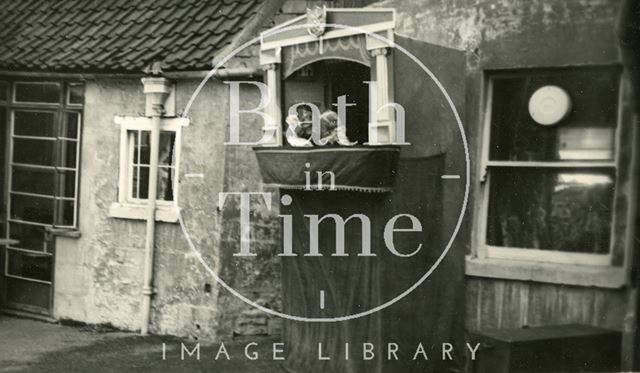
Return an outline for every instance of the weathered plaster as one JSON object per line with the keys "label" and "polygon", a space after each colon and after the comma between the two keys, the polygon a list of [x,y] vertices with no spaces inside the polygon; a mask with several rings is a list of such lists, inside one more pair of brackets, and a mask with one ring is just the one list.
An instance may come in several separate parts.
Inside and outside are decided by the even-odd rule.
{"label": "weathered plaster", "polygon": [[[109,323],[120,328],[134,330],[139,328],[139,305],[141,290],[145,226],[144,222],[110,218],[108,214],[108,206],[117,199],[120,129],[113,122],[114,115],[138,115],[145,109],[141,83],[136,79],[106,80],[87,81],[81,169],[80,230],[82,235],[80,239],[59,238],[57,242],[58,255],[56,277],[55,315],[60,318],[68,318],[91,323]],[[226,120],[226,87],[217,83],[206,86],[189,113],[191,125],[183,130],[180,188],[180,203],[194,243],[203,251],[207,260],[218,270],[220,220],[216,208],[218,192],[222,190],[224,170],[224,148],[222,141]],[[205,291],[205,284],[214,284],[187,245],[177,224],[158,223],[156,237],[155,285],[158,292],[153,299],[152,332],[185,336],[217,338],[218,309],[216,303],[219,288],[212,286]],[[178,107],[183,107],[199,81],[179,81],[177,90]],[[184,179],[184,173],[203,173],[203,179]]]}

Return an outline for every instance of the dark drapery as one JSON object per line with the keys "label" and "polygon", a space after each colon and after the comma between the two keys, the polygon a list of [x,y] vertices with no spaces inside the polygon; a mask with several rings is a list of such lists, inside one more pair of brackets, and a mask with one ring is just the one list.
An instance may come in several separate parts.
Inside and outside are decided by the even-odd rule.
{"label": "dark drapery", "polygon": [[333,173],[334,179],[333,187],[337,190],[368,192],[385,192],[392,191],[399,151],[398,147],[391,146],[359,147],[316,147],[294,148],[254,148],[263,180],[267,186],[291,189],[318,189],[318,172],[322,173],[322,189],[329,189],[332,183],[329,171]]}
{"label": "dark drapery", "polygon": [[[441,233],[442,191],[439,177],[443,168],[443,156],[426,158],[400,160],[394,193],[378,194],[347,192],[281,190],[281,194],[290,194],[294,203],[281,209],[281,214],[291,214],[293,225],[293,248],[298,257],[282,257],[283,273],[284,311],[289,314],[308,317],[337,317],[362,312],[394,298],[416,282],[434,263],[442,251],[442,237]],[[454,280],[445,268],[426,281],[430,284],[419,287],[405,299],[385,310],[354,320],[330,323],[310,323],[291,321],[285,322],[285,338],[289,351],[286,367],[293,372],[403,372],[446,371],[450,365],[460,364],[464,357],[459,356],[456,362],[441,362],[439,346],[443,342],[457,343],[450,323],[457,318],[456,303],[438,297],[446,288],[438,288],[439,282]],[[362,239],[360,223],[356,218],[345,224],[345,247],[349,257],[332,257],[335,247],[335,225],[331,219],[321,222],[318,239],[321,257],[302,257],[309,249],[309,214],[320,215],[337,214],[345,219],[353,214],[363,214],[369,217],[371,224],[371,248],[376,257],[359,257]],[[391,217],[399,213],[415,215],[422,224],[423,232],[396,234],[394,240],[397,250],[406,253],[412,252],[421,242],[424,246],[416,256],[403,258],[392,255],[385,245],[383,237],[384,226]],[[362,361],[362,345],[365,341],[375,344],[376,359],[369,361]],[[411,360],[418,343],[423,343],[433,361]],[[387,360],[386,346],[390,341],[400,345],[399,361]],[[332,357],[329,361],[318,360],[318,343],[323,345],[323,356]],[[325,291],[325,309],[320,309],[320,291]],[[350,359],[345,361],[345,343],[349,343]]]}

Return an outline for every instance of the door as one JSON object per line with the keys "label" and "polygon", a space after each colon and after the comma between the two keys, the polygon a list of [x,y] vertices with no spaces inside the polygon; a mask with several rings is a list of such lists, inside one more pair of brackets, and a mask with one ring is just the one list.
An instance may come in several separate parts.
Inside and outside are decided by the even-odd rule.
{"label": "door", "polygon": [[5,237],[12,241],[3,246],[2,307],[11,309],[46,315],[50,315],[52,308],[55,250],[53,243],[47,231],[54,227],[75,228],[77,219],[76,209],[81,115],[82,103],[72,91],[77,89],[77,85],[60,82],[30,82],[8,82],[9,101],[3,109],[6,130],[5,135],[7,148],[4,172],[5,186]]}

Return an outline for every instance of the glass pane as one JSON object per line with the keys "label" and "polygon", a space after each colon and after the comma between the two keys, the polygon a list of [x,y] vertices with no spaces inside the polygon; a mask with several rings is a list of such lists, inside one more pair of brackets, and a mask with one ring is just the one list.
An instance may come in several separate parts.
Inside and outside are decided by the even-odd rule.
{"label": "glass pane", "polygon": [[57,197],[64,197],[75,198],[76,179],[75,181],[76,176],[76,172],[72,171],[62,170],[58,173],[58,184]]}
{"label": "glass pane", "polygon": [[13,278],[5,278],[6,288],[6,301],[12,305],[10,306],[20,309],[26,305],[28,312],[37,312],[48,316],[50,313],[51,285]]}
{"label": "glass pane", "polygon": [[78,130],[80,126],[80,117],[79,113],[67,112],[64,117],[64,121],[62,124],[61,137],[76,139],[78,138]]}
{"label": "glass pane", "polygon": [[14,132],[16,135],[29,136],[56,137],[55,126],[55,114],[51,112],[41,112],[19,111],[14,111]]}
{"label": "glass pane", "polygon": [[10,218],[18,220],[48,224],[53,224],[53,214],[54,200],[49,198],[36,197],[19,195],[11,195],[11,211]]}
{"label": "glass pane", "polygon": [[63,226],[75,226],[75,219],[74,215],[75,209],[75,202],[67,200],[56,200],[57,208],[56,215],[57,213],[56,221],[56,225]]}
{"label": "glass pane", "polygon": [[54,166],[54,162],[53,158],[56,141],[52,140],[22,139],[17,138],[14,141],[14,151],[13,162],[19,163],[50,166]]}
{"label": "glass pane", "polygon": [[32,193],[48,195],[54,196],[55,174],[53,170],[41,170],[30,168],[14,167],[12,173],[12,191]]}
{"label": "glass pane", "polygon": [[139,194],[138,192],[139,188],[138,189],[139,170],[139,166],[133,166],[131,169],[131,174],[132,172],[131,179],[132,186],[131,191],[131,198],[136,199],[137,199]]}
{"label": "glass pane", "polygon": [[58,140],[59,149],[58,166],[63,167],[72,168],[76,168],[77,141],[63,140]]}
{"label": "glass pane", "polygon": [[150,165],[150,131],[140,131],[140,137],[139,142],[135,150],[139,155],[139,164]]}
{"label": "glass pane", "polygon": [[[607,68],[577,68],[569,70],[560,70],[553,72],[533,72],[524,73],[520,76],[495,78],[493,82],[493,90],[491,128],[491,147],[490,156],[492,160],[516,161],[602,160],[612,160],[617,119],[619,74],[617,69]],[[571,98],[571,110],[567,118],[555,125],[547,126],[538,124],[530,116],[528,106],[530,97],[538,89],[547,85],[556,85],[566,90]]]}
{"label": "glass pane", "polygon": [[158,172],[157,198],[157,200],[173,201],[173,187],[174,173],[175,171],[173,167],[159,167]]}
{"label": "glass pane", "polygon": [[139,173],[139,182],[138,180],[139,191],[138,198],[143,199],[144,199],[148,198],[149,178],[149,167],[145,166],[140,166]]}
{"label": "glass pane", "polygon": [[37,251],[45,251],[45,227],[26,224],[22,224],[11,222],[9,225],[9,237],[19,241],[19,243],[11,246],[19,248]]}
{"label": "glass pane", "polygon": [[83,104],[84,100],[84,86],[81,84],[69,84],[68,89],[68,104],[80,105]]}
{"label": "glass pane", "polygon": [[131,157],[133,164],[138,164],[138,151],[137,153],[138,145],[137,147],[139,136],[139,131],[128,131],[127,134],[128,142],[128,146],[129,156]]}
{"label": "glass pane", "polygon": [[8,95],[8,83],[4,81],[0,81],[0,101],[7,101]]}
{"label": "glass pane", "polygon": [[20,102],[47,103],[60,103],[60,97],[61,91],[59,83],[29,83],[23,82],[15,84],[15,101]]}
{"label": "glass pane", "polygon": [[51,256],[46,254],[30,253],[7,249],[8,269],[8,274],[21,277],[46,281],[51,281],[52,267],[52,260]]}
{"label": "glass pane", "polygon": [[[173,200],[173,181],[175,178],[175,169],[173,166],[175,162],[175,132],[165,131],[160,132],[158,180],[157,191],[157,200],[164,200],[169,201]],[[133,182],[132,197],[139,199],[148,199],[148,193],[149,172],[150,154],[150,131],[140,131],[139,144],[137,141],[138,137],[136,132],[132,133],[134,146],[133,155]]]}
{"label": "glass pane", "polygon": [[162,131],[160,134],[159,157],[159,165],[175,165],[174,156],[175,132]]}
{"label": "glass pane", "polygon": [[613,174],[604,172],[551,170],[493,169],[491,173],[491,186],[487,240],[490,245],[507,247],[592,253],[607,253],[609,248],[614,186]]}

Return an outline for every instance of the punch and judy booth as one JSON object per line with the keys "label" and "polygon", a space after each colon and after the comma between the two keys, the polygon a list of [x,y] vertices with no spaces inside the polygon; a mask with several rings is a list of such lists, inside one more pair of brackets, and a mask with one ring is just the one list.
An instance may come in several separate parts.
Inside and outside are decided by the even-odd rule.
{"label": "punch and judy booth", "polygon": [[[283,250],[283,312],[292,317],[285,321],[285,340],[289,354],[285,366],[291,372],[433,372],[456,371],[464,361],[463,247],[457,247],[452,237],[459,231],[468,175],[461,127],[454,108],[462,108],[465,60],[461,52],[394,35],[395,13],[388,9],[315,9],[305,15],[266,31],[262,36],[260,56],[271,98],[264,111],[276,120],[266,122],[264,131],[269,141],[254,149],[265,184],[280,189]],[[450,344],[454,360],[442,359],[442,344]],[[313,128],[315,118],[320,126]]]}

